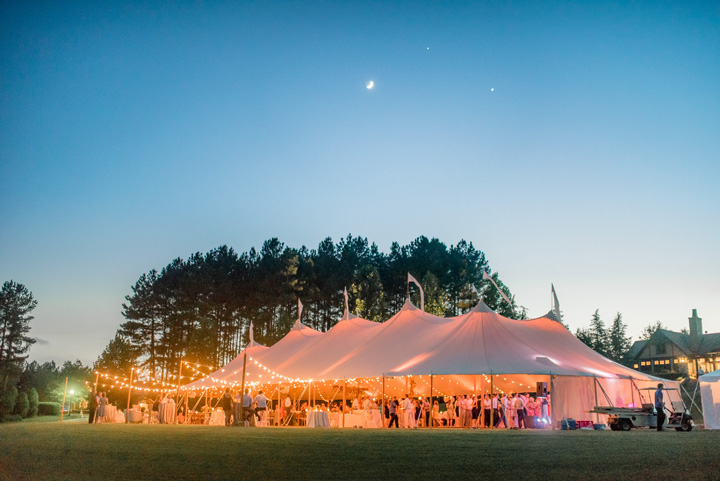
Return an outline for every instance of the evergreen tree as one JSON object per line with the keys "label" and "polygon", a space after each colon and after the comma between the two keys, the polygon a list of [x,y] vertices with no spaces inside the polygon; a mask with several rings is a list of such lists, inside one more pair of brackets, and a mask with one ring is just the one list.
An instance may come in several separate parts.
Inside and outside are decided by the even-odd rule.
{"label": "evergreen tree", "polygon": [[33,417],[37,416],[39,403],[39,399],[38,392],[35,387],[32,387],[28,395],[28,408],[29,406],[27,417]]}
{"label": "evergreen tree", "polygon": [[425,312],[441,317],[445,316],[448,309],[449,297],[445,290],[441,288],[438,278],[430,272],[427,272],[423,278],[422,282],[425,295]]}
{"label": "evergreen tree", "polygon": [[14,380],[22,373],[23,364],[27,356],[27,352],[35,340],[28,336],[30,329],[30,321],[34,318],[31,313],[37,305],[37,301],[33,297],[32,293],[23,285],[12,281],[5,281],[0,292],[0,378],[2,382],[2,389],[6,388],[9,381]]}
{"label": "evergreen tree", "polygon": [[622,320],[622,315],[618,312],[612,323],[609,333],[608,356],[611,359],[619,363],[624,362],[627,354],[631,346],[631,338],[626,334],[627,326]]}
{"label": "evergreen tree", "polygon": [[596,310],[591,319],[590,327],[586,329],[578,329],[576,333],[576,337],[591,348],[602,355],[608,357],[610,348],[610,339],[609,334],[602,321],[599,314],[599,310]]}
{"label": "evergreen tree", "polygon": [[359,269],[351,288],[357,314],[361,317],[370,320],[380,322],[384,320],[384,293],[382,284],[378,270],[373,265],[365,265]]}

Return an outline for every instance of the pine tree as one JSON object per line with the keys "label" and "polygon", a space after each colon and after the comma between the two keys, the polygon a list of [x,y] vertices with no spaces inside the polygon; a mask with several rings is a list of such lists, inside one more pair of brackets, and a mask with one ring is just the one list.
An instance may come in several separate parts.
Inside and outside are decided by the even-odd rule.
{"label": "pine tree", "polygon": [[0,377],[2,381],[2,389],[6,388],[9,381],[18,377],[22,372],[24,362],[27,358],[27,352],[35,340],[27,335],[30,330],[30,321],[34,318],[31,313],[37,305],[37,301],[33,297],[32,293],[23,285],[10,280],[4,283],[0,292]]}
{"label": "pine tree", "polygon": [[609,333],[608,357],[613,360],[619,363],[623,362],[631,346],[631,339],[626,333],[627,325],[622,320],[622,315],[618,312],[612,323]]}

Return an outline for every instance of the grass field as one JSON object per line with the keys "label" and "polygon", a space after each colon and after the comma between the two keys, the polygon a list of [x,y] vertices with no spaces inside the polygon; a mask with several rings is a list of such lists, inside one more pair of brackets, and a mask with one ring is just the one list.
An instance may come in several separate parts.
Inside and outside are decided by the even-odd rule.
{"label": "grass field", "polygon": [[293,480],[316,479],[333,480],[418,479],[559,480],[720,480],[720,432],[696,431],[688,433],[635,430],[631,432],[589,431],[481,431],[444,429],[424,430],[313,430],[301,428],[238,428],[161,425],[89,425],[83,422],[49,423],[26,423],[0,424],[0,480],[153,480],[212,479]]}

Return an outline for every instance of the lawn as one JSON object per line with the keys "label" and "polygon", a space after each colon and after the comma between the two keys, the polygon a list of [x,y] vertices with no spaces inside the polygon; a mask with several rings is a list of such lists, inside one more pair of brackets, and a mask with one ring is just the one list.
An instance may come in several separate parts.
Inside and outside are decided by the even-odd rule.
{"label": "lawn", "polygon": [[560,480],[703,480],[720,479],[720,432],[694,431],[688,433],[635,430],[631,432],[589,431],[482,431],[442,429],[426,430],[374,430],[352,429],[313,430],[302,428],[238,428],[161,425],[89,425],[83,422],[49,423],[28,423],[0,424],[0,480],[128,480],[235,479],[270,480],[417,479]]}

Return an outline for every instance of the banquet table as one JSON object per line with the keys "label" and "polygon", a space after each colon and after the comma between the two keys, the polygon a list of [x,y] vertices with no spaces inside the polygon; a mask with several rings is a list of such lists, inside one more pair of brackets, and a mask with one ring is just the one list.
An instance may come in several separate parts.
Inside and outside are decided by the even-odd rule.
{"label": "banquet table", "polygon": [[173,424],[175,421],[175,406],[176,406],[174,402],[168,402],[164,403],[161,403],[158,410],[158,421],[162,424]]}
{"label": "banquet table", "polygon": [[313,428],[327,428],[331,427],[328,412],[324,411],[309,411],[307,414],[307,420],[306,427]]}
{"label": "banquet table", "polygon": [[[370,411],[357,410],[350,413],[345,413],[345,419],[344,426],[347,427],[382,428],[382,421],[381,412],[379,409],[369,410]],[[332,413],[331,423],[332,427],[343,427],[343,413]]]}

